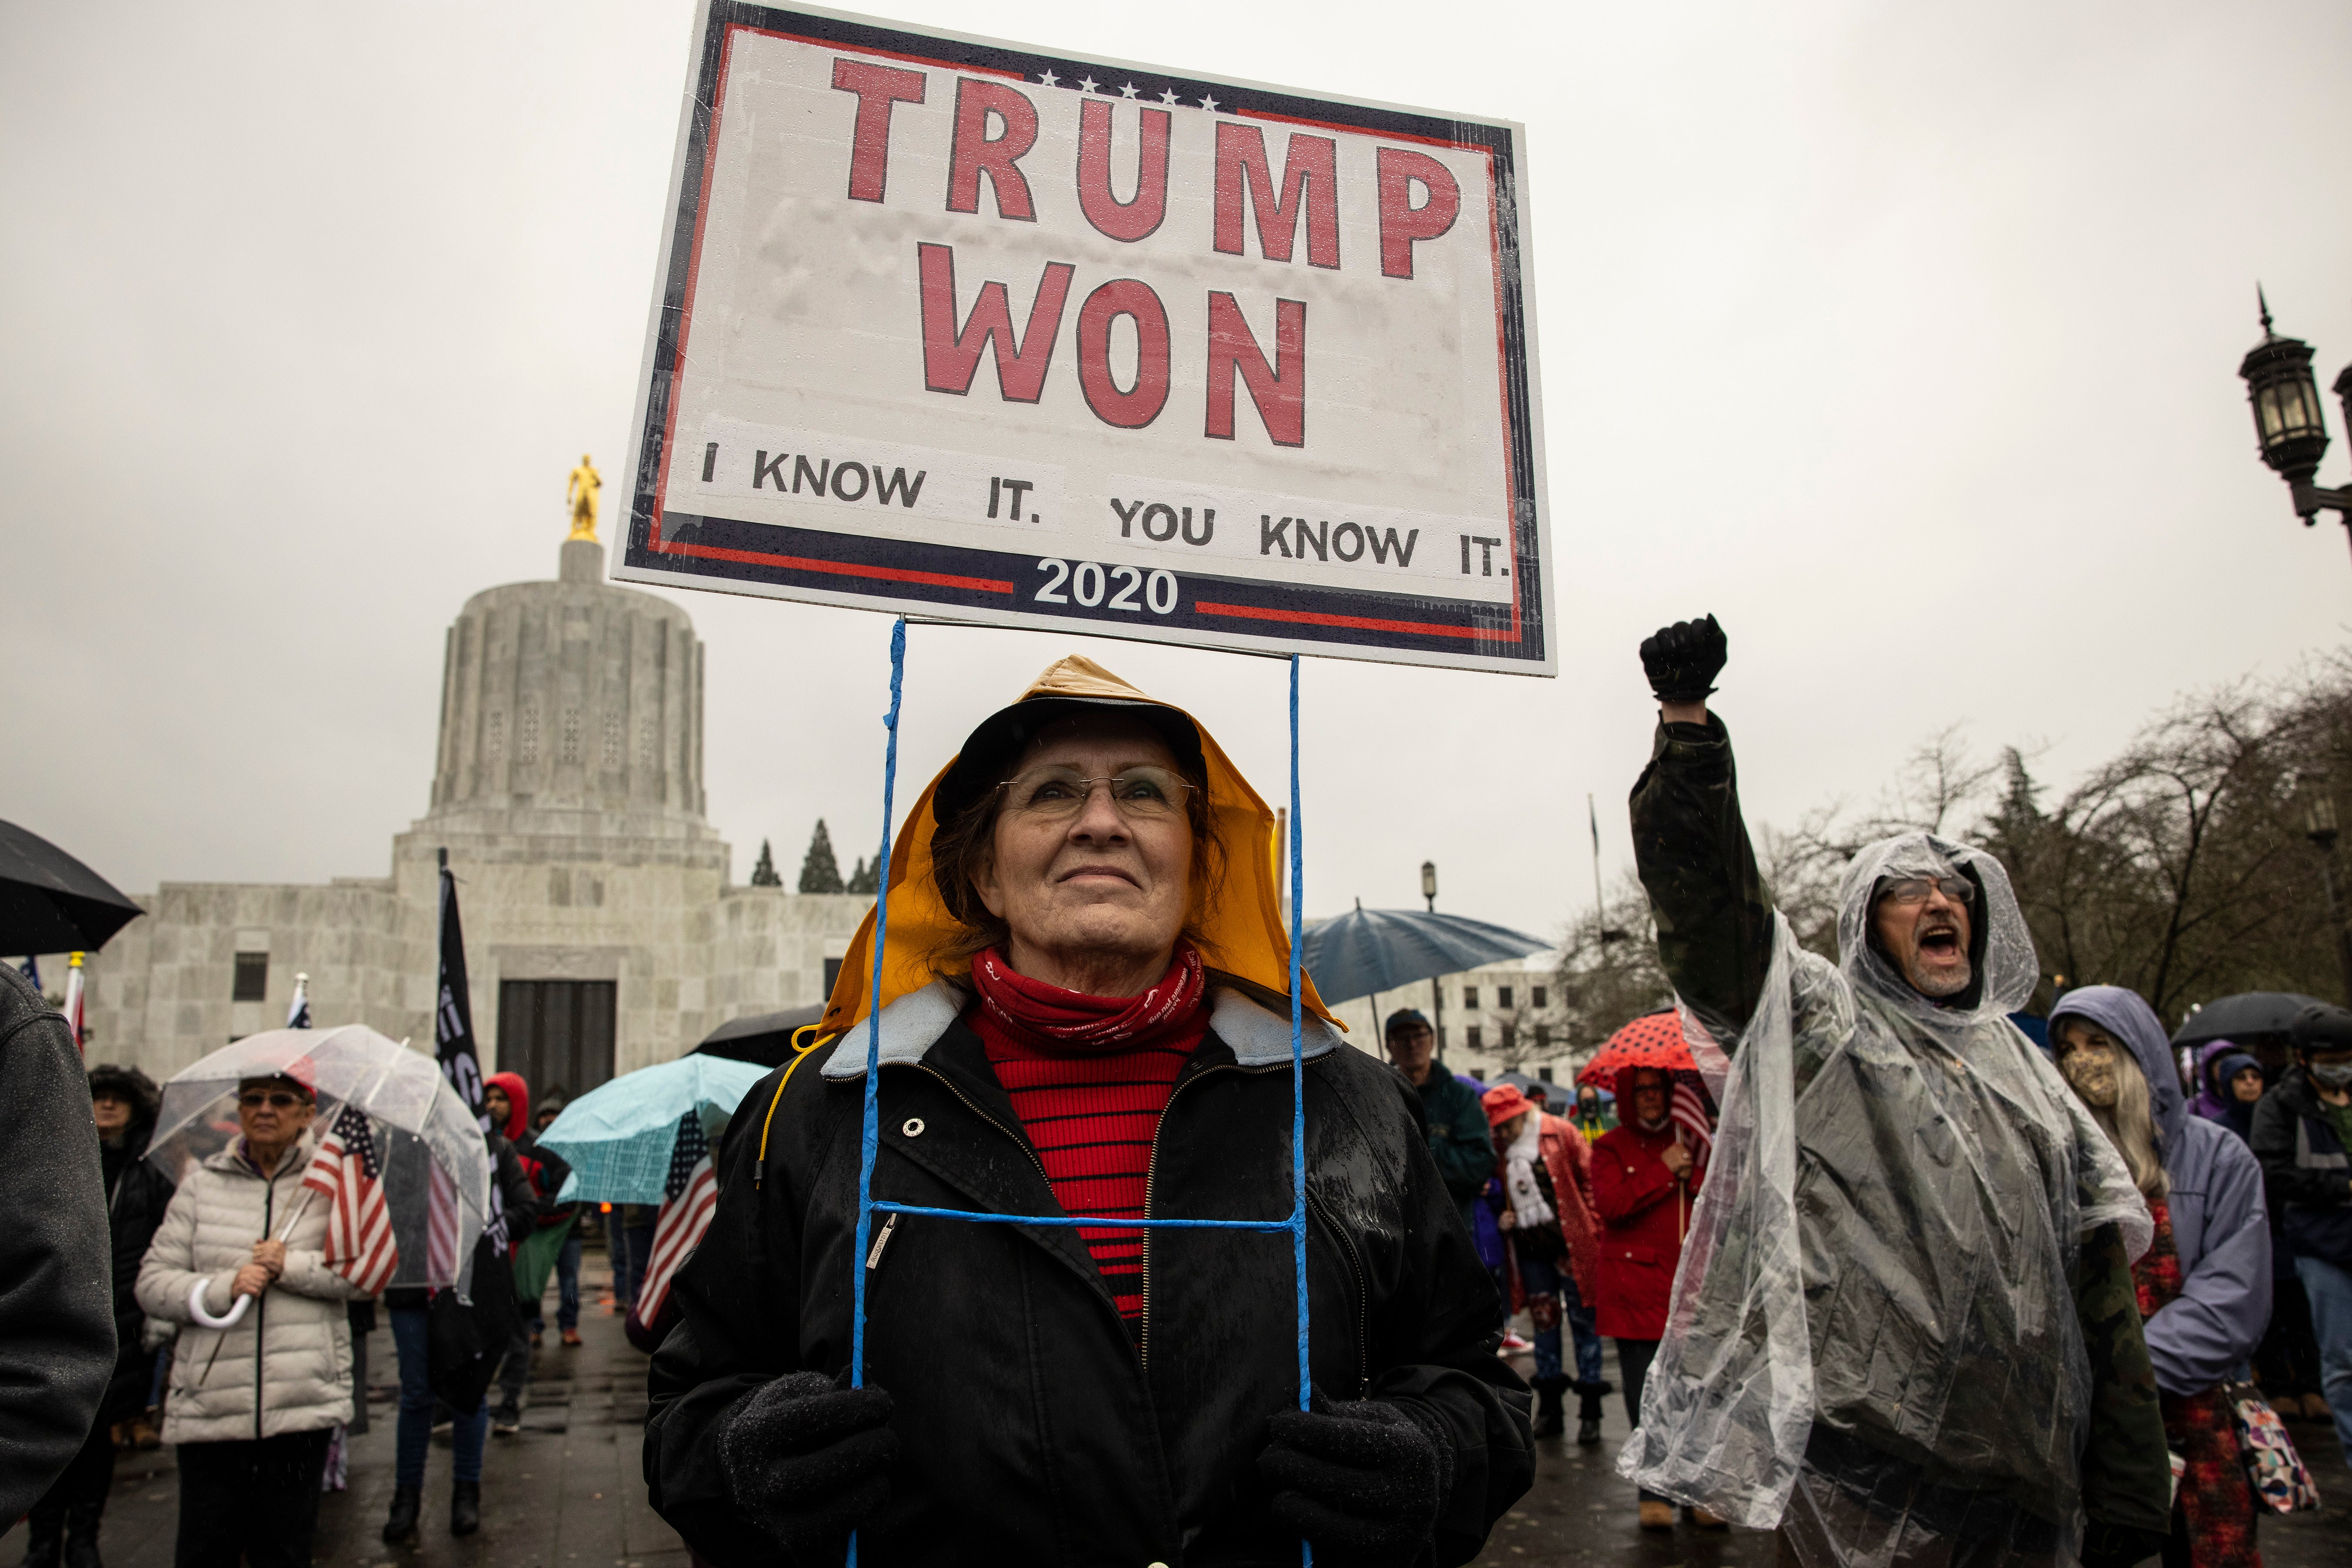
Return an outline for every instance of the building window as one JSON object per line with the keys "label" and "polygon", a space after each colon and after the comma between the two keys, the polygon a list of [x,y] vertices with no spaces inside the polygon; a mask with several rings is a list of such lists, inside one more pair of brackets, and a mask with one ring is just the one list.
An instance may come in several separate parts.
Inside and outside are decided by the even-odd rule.
{"label": "building window", "polygon": [[1500,1009],[1508,1010],[1514,1007],[1514,988],[1507,986],[1497,988],[1497,1006]]}
{"label": "building window", "polygon": [[1482,1029],[1477,1026],[1467,1026],[1465,1030],[1466,1050],[1475,1051],[1482,1049]]}
{"label": "building window", "polygon": [[235,956],[232,1000],[239,1002],[258,1002],[267,998],[269,955],[266,952],[237,952]]}
{"label": "building window", "polygon": [[[1548,1049],[1550,1043],[1550,1031],[1548,1024],[1540,1022],[1534,1025],[1534,1043],[1537,1050]],[[1547,1072],[1546,1077],[1550,1077]]]}
{"label": "building window", "polygon": [[1463,991],[1463,1006],[1465,1010],[1477,1009],[1479,1005],[1477,987],[1465,985]]}
{"label": "building window", "polygon": [[1532,1005],[1538,1009],[1545,1008],[1548,1004],[1548,988],[1542,985],[1537,985],[1531,988],[1531,996]]}
{"label": "building window", "polygon": [[1542,1070],[1540,1076],[1548,1082],[1558,1082],[1557,1071],[1557,1063],[1547,1063]]}

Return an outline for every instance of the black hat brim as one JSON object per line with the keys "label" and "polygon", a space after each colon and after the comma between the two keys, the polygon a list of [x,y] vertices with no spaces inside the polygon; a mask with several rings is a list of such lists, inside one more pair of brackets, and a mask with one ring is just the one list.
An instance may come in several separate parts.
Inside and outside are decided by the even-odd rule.
{"label": "black hat brim", "polygon": [[1160,734],[1175,756],[1181,771],[1198,780],[1206,770],[1200,735],[1193,722],[1180,710],[1158,703],[1102,697],[1042,695],[1019,701],[992,714],[973,729],[933,796],[934,821],[942,826],[957,820],[972,803],[1002,779],[1005,772],[1047,727],[1066,718],[1090,715],[1118,715],[1145,724]]}

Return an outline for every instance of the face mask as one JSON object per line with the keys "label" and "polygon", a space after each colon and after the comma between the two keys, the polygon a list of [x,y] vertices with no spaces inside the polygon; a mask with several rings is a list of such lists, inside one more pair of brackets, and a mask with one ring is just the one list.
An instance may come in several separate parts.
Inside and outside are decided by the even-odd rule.
{"label": "face mask", "polygon": [[2338,1064],[2321,1065],[2315,1063],[2309,1069],[2312,1077],[2319,1083],[2330,1089],[2344,1089],[2352,1086],[2352,1062]]}

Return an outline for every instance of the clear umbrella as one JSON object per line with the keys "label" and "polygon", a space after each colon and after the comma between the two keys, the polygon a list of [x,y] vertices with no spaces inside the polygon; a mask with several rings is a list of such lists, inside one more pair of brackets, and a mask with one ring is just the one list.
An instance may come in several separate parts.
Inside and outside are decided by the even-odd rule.
{"label": "clear umbrella", "polygon": [[239,1131],[234,1095],[240,1080],[283,1073],[311,1087],[320,1106],[312,1126],[322,1135],[347,1106],[370,1118],[381,1186],[399,1258],[389,1282],[394,1286],[465,1287],[476,1242],[488,1223],[492,1182],[488,1154],[479,1124],[429,1058],[362,1025],[326,1030],[277,1030],[245,1037],[182,1071],[164,1084],[156,1129],[147,1156],[176,1182],[226,1146]]}

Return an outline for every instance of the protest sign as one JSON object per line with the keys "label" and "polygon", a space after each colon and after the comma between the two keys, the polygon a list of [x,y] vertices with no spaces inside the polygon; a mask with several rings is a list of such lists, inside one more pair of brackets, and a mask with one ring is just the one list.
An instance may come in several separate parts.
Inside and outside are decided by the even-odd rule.
{"label": "protest sign", "polygon": [[836,14],[704,1],[646,347],[628,535],[615,577],[971,622],[1213,646],[1552,674],[1551,594],[1526,218],[1524,137],[1518,127],[1013,46]]}

